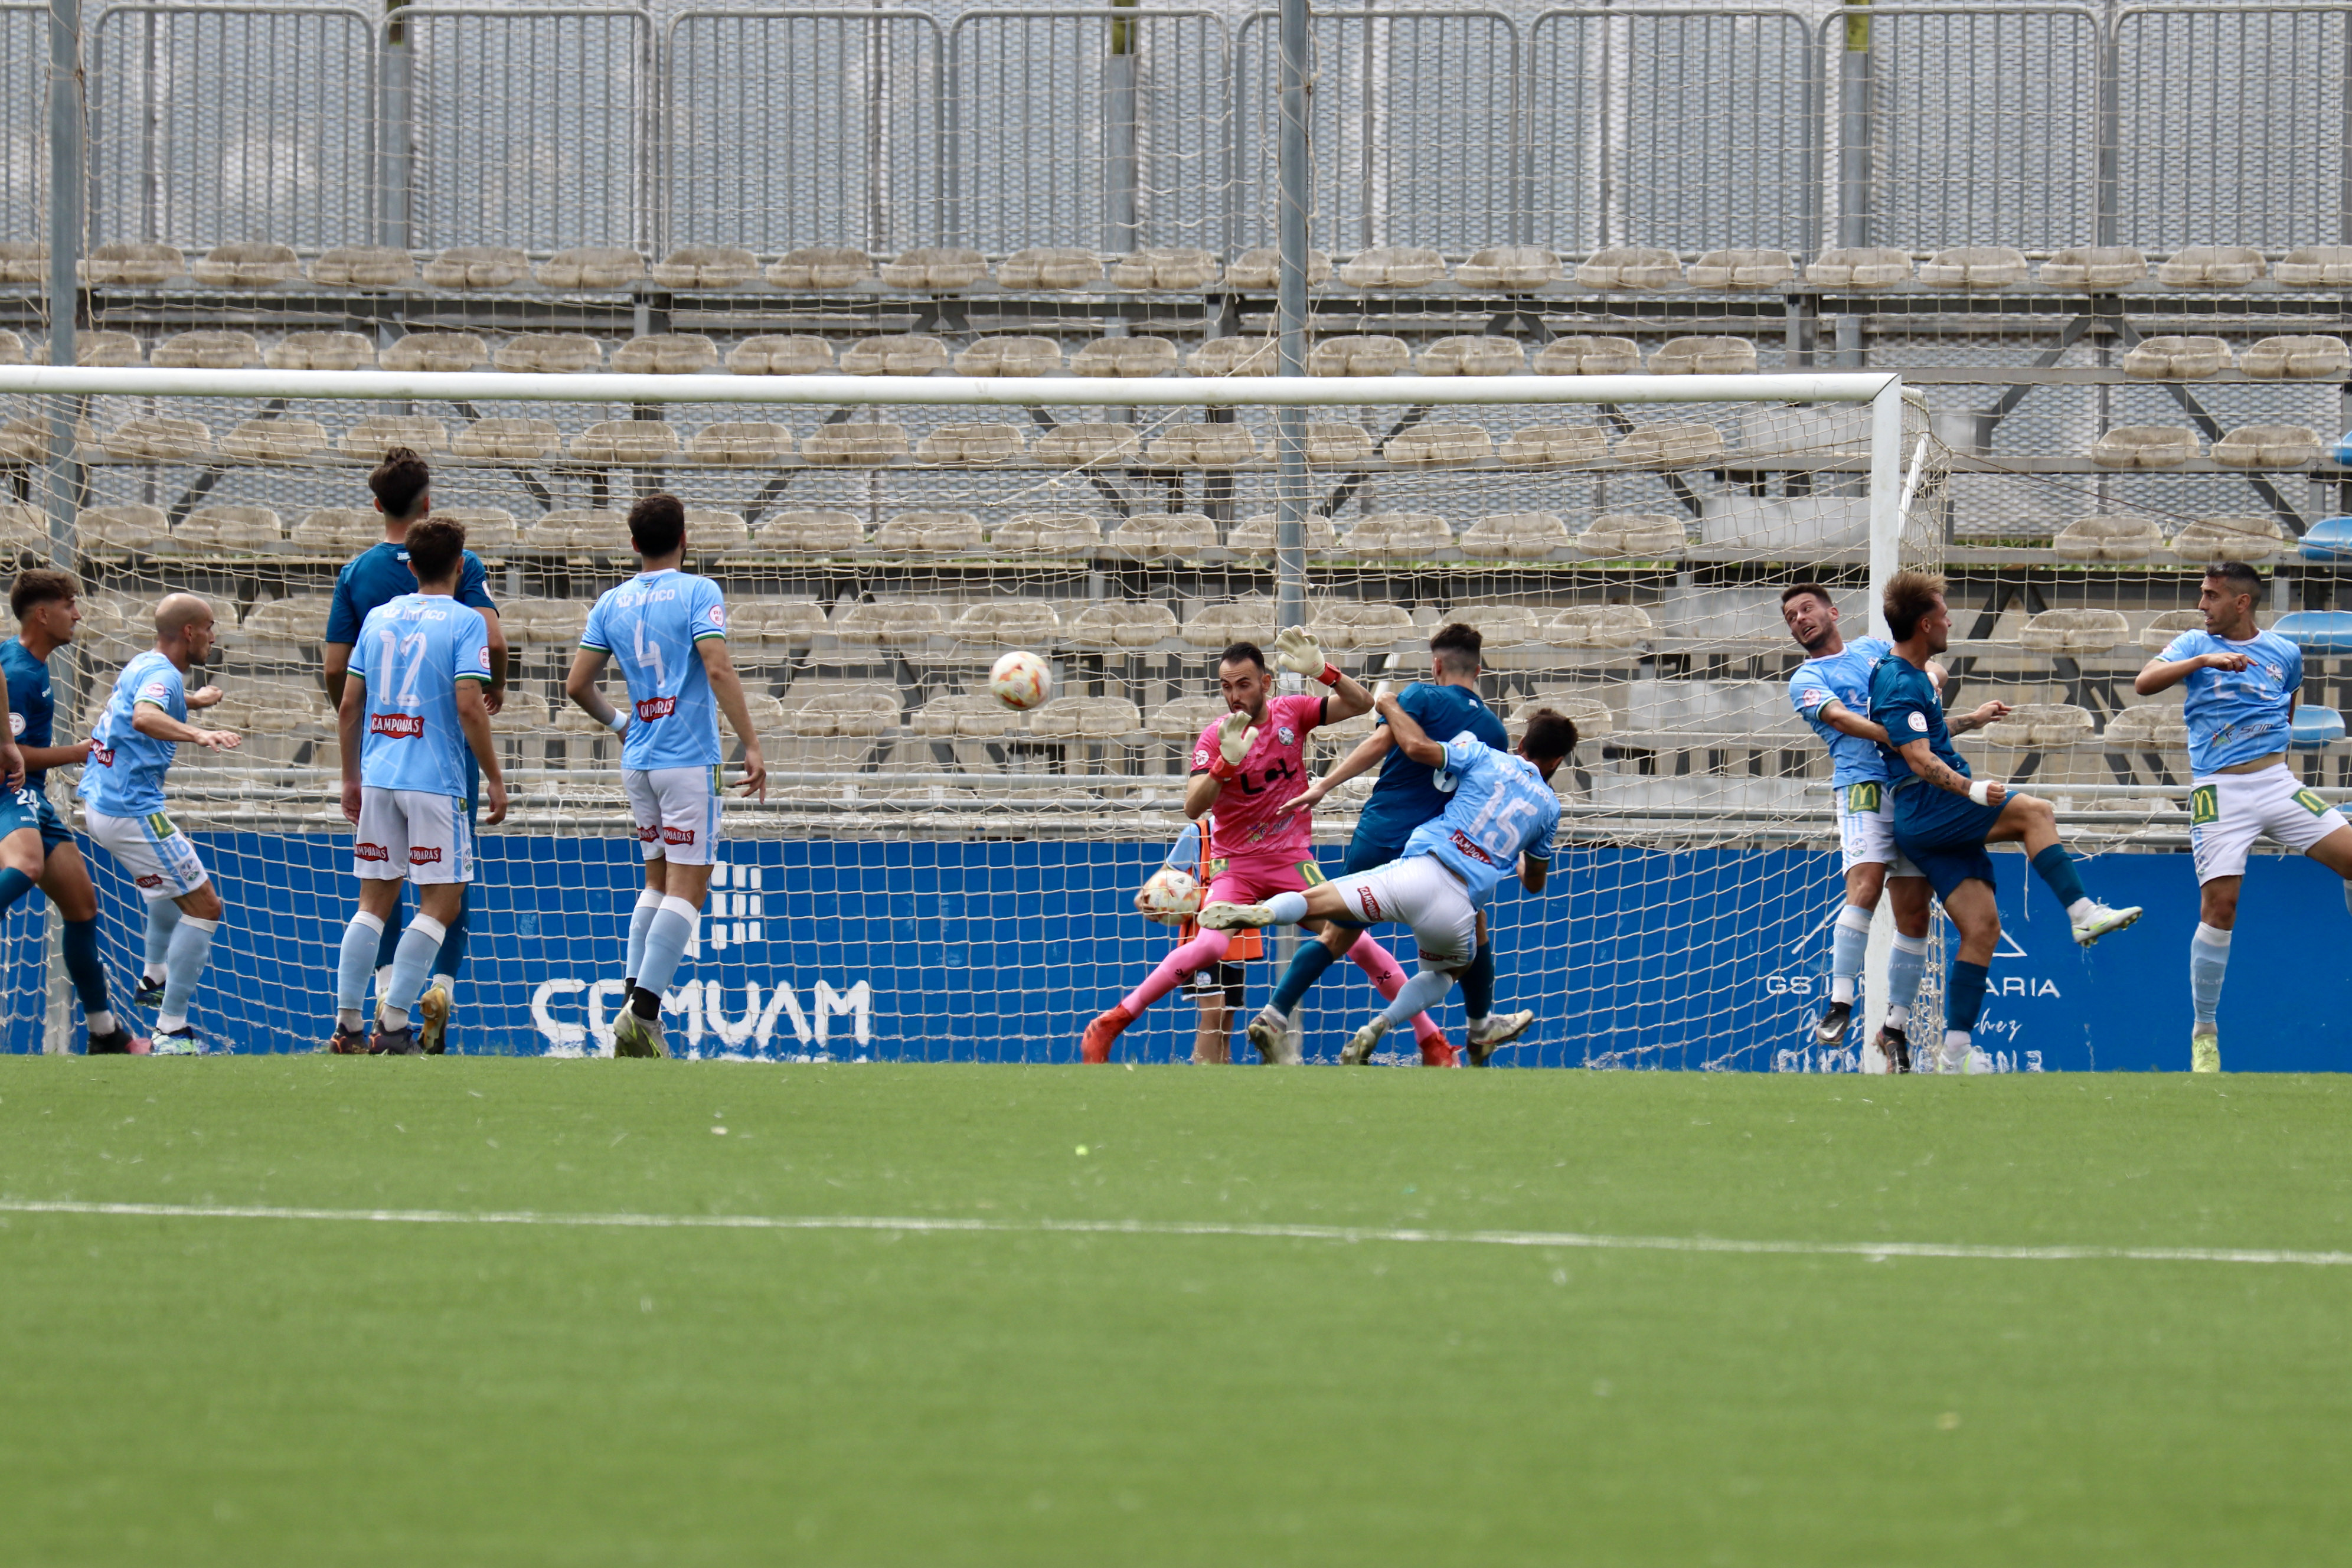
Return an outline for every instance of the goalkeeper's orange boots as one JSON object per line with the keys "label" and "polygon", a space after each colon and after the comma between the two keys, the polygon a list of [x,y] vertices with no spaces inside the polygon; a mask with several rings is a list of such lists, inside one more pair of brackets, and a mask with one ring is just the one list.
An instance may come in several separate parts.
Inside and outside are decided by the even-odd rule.
{"label": "goalkeeper's orange boots", "polygon": [[1112,1044],[1135,1019],[1122,1004],[1116,1005],[1094,1020],[1084,1032],[1080,1045],[1082,1061],[1096,1064],[1108,1063]]}

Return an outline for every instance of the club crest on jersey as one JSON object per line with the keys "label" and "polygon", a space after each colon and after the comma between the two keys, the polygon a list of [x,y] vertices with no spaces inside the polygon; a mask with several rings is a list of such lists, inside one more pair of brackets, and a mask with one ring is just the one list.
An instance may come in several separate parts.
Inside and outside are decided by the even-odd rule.
{"label": "club crest on jersey", "polygon": [[422,737],[425,729],[422,714],[378,713],[370,716],[370,733],[394,739],[414,739]]}
{"label": "club crest on jersey", "polygon": [[388,847],[362,841],[355,844],[355,858],[362,861],[389,862]]}
{"label": "club crest on jersey", "polygon": [[1286,747],[1297,744],[1297,735],[1294,729],[1286,725],[1281,725],[1276,728],[1276,737],[1279,743]]}
{"label": "club crest on jersey", "polygon": [[672,846],[692,846],[697,839],[694,829],[665,826],[660,830],[660,837],[665,844]]}
{"label": "club crest on jersey", "polygon": [[635,705],[635,717],[641,721],[651,721],[670,716],[676,709],[677,701],[675,698],[662,697],[637,701]]}
{"label": "club crest on jersey", "polygon": [[1452,829],[1450,833],[1450,841],[1454,847],[1465,855],[1475,858],[1482,864],[1491,866],[1495,863],[1486,851],[1460,829]]}
{"label": "club crest on jersey", "polygon": [[439,847],[414,846],[409,849],[408,859],[412,867],[442,863],[443,852]]}
{"label": "club crest on jersey", "polygon": [[1926,733],[1929,728],[1927,718],[1924,713],[1915,711],[1909,715],[1908,723],[1913,731],[1921,733]]}
{"label": "club crest on jersey", "polygon": [[1826,690],[1819,688],[1808,688],[1801,694],[1802,704],[1808,709],[1817,708],[1831,700],[1832,694]]}

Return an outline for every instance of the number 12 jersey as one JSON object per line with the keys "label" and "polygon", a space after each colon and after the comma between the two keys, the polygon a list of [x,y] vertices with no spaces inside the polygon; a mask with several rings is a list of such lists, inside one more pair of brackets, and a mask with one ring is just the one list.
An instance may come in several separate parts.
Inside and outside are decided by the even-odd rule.
{"label": "number 12 jersey", "polygon": [[410,594],[394,599],[367,614],[352,648],[349,670],[365,682],[365,710],[362,741],[362,784],[372,788],[422,792],[465,799],[469,792],[465,761],[468,747],[457,717],[456,689],[461,679],[490,684],[487,624],[479,612],[446,595]]}

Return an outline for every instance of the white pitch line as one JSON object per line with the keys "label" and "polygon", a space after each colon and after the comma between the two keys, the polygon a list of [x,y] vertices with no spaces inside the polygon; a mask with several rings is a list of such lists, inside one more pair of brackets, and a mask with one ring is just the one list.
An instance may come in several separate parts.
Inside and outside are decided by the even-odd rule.
{"label": "white pitch line", "polygon": [[1129,1220],[1016,1220],[854,1215],[739,1215],[334,1208],[0,1199],[0,1213],[176,1219],[269,1220],[407,1225],[472,1225],[591,1228],[1202,1237],[1252,1239],[1671,1252],[1709,1254],[2013,1261],[2118,1261],[2319,1267],[2352,1267],[2352,1252],[2193,1247],[2042,1247],[1921,1242],[1834,1242],[1529,1231],[1468,1231],[1286,1224]]}

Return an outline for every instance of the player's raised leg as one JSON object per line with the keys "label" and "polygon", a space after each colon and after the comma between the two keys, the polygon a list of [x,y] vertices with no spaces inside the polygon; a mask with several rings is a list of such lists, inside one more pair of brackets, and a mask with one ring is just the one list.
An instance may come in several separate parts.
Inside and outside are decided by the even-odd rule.
{"label": "player's raised leg", "polygon": [[[2038,796],[2002,793],[2000,816],[1985,835],[1986,843],[2022,842],[2033,870],[2066,910],[2075,942],[2089,947],[2104,936],[2134,925],[2143,911],[2140,907],[2113,908],[2087,895],[2073,857],[2061,842],[2053,804]],[[1978,780],[1978,788],[1998,792],[2000,784]]]}

